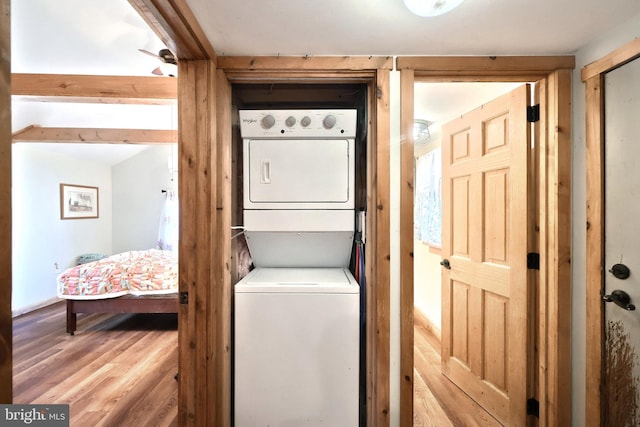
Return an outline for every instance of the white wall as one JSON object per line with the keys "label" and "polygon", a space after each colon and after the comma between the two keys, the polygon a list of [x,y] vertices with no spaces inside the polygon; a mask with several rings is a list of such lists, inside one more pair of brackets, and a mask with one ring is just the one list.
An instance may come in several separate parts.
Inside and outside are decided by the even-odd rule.
{"label": "white wall", "polygon": [[[442,268],[440,264],[442,258],[439,248],[432,248],[419,239],[414,239],[414,306],[428,319],[432,326],[440,330],[442,321],[441,317],[442,309],[441,298],[442,300]],[[416,158],[425,155],[441,146],[440,131],[438,128],[437,133],[432,134],[429,143],[415,148],[415,154]]]}
{"label": "white wall", "polygon": [[[19,143],[12,146],[13,214],[13,273],[12,312],[16,315],[47,304],[56,299],[56,278],[59,273],[74,265],[78,255],[91,252],[103,253],[109,255],[129,250],[149,249],[156,246],[159,222],[164,196],[161,190],[177,190],[177,183],[171,182],[168,170],[168,158],[171,154],[171,145],[152,146],[127,160],[112,166],[52,150],[51,144]],[[60,220],[59,183],[95,186],[99,187],[99,219]]]}
{"label": "white wall", "polygon": [[414,305],[431,323],[435,327],[441,331],[441,315],[442,311],[441,306],[442,290],[441,269],[440,262],[442,258],[440,254],[435,252],[427,245],[419,240],[414,240]]}
{"label": "white wall", "polygon": [[[12,310],[17,313],[56,297],[56,262],[59,272],[73,265],[77,255],[88,252],[111,252],[112,205],[111,200],[111,168],[107,166],[47,151],[41,144],[12,144],[12,230],[13,240],[12,244],[13,258],[12,269],[13,279]],[[95,186],[99,188],[99,219],[60,220],[60,183]]]}
{"label": "white wall", "polygon": [[155,248],[157,242],[159,222],[165,195],[161,190],[172,190],[177,191],[177,182],[172,182],[168,169],[168,159],[172,154],[172,145],[154,145],[129,159],[113,166],[113,252],[117,253],[132,250],[141,250]]}
{"label": "white wall", "polygon": [[640,15],[636,15],[612,31],[593,40],[576,52],[576,66],[573,77],[573,114],[572,215],[572,377],[572,417],[574,426],[585,426],[585,418],[586,322],[586,294],[585,290],[586,276],[586,176],[585,131],[585,96],[584,85],[581,80],[580,73],[583,67],[640,36]]}

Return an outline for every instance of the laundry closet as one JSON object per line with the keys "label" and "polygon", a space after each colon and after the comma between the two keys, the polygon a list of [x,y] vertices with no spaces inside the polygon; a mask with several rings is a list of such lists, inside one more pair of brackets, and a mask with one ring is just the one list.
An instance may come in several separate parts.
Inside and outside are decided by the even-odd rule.
{"label": "laundry closet", "polygon": [[236,254],[233,300],[232,356],[233,364],[233,420],[236,427],[265,425],[276,426],[365,426],[365,390],[366,354],[365,348],[366,288],[365,274],[367,177],[367,86],[363,84],[315,84],[259,83],[232,85],[234,130],[233,153],[233,247]]}

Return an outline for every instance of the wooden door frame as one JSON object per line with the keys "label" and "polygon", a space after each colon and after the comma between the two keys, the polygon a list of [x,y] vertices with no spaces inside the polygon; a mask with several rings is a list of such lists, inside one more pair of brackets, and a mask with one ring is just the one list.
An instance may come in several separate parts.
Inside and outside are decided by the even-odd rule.
{"label": "wooden door frame", "polygon": [[535,219],[540,256],[540,272],[537,276],[537,334],[538,358],[536,395],[540,405],[540,425],[571,425],[571,403],[570,306],[570,252],[571,236],[570,219],[571,133],[571,71],[575,66],[574,56],[518,57],[442,57],[397,57],[396,68],[400,71],[401,103],[401,156],[400,271],[401,358],[400,365],[400,411],[402,427],[411,427],[413,420],[413,322],[414,291],[413,274],[413,215],[414,149],[412,132],[414,115],[414,82],[534,82],[541,81],[540,104],[538,175],[538,211]]}
{"label": "wooden door frame", "polygon": [[369,97],[367,203],[368,216],[367,231],[369,244],[366,254],[366,279],[369,284],[367,302],[367,382],[368,426],[389,426],[389,357],[390,251],[389,148],[390,138],[389,101],[391,57],[334,58],[281,57],[219,57],[216,64],[208,60],[179,60],[179,86],[178,90],[180,167],[179,171],[181,226],[180,257],[180,290],[188,294],[188,304],[181,304],[180,368],[179,425],[203,425],[209,422],[221,426],[229,426],[231,410],[231,347],[232,261],[230,227],[233,213],[232,198],[232,93],[231,84],[236,82],[341,83],[363,82],[368,84]]}
{"label": "wooden door frame", "polygon": [[604,160],[605,139],[604,134],[604,75],[609,72],[635,59],[640,57],[640,39],[637,38],[600,59],[584,67],[581,71],[581,78],[585,86],[586,157],[587,179],[586,236],[586,390],[585,419],[589,427],[604,426],[602,394],[604,351],[604,304],[602,299],[604,267]]}
{"label": "wooden door frame", "polygon": [[12,229],[11,220],[12,215],[11,192],[12,161],[11,156],[11,108],[10,39],[10,8],[11,4],[10,0],[0,0],[0,184],[0,233],[3,237],[0,241],[0,403],[5,404],[12,403],[12,377],[13,373],[12,342],[12,313],[11,309],[12,291],[12,244],[11,233]]}
{"label": "wooden door frame", "polygon": [[[366,330],[367,368],[367,426],[388,426],[390,421],[389,381],[390,283],[390,176],[390,119],[389,114],[391,57],[283,57],[218,57],[218,68],[230,83],[259,83],[270,82],[293,83],[366,83],[368,88],[367,189],[367,250],[365,254],[365,275],[367,284],[367,326]],[[231,107],[231,93],[223,103]],[[231,133],[231,121],[219,126],[228,126],[227,132]]]}

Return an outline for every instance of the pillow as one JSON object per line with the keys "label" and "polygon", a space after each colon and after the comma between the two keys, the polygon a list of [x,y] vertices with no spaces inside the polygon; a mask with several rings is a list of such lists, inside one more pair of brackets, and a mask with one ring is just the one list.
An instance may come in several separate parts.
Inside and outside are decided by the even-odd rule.
{"label": "pillow", "polygon": [[96,261],[104,258],[108,256],[107,255],[98,253],[86,253],[88,254],[83,254],[77,257],[77,265],[85,264],[86,263]]}

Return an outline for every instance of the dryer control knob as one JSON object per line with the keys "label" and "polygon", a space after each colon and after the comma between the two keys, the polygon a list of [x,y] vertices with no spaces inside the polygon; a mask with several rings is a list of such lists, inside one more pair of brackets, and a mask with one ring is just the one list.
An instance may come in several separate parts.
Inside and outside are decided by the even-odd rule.
{"label": "dryer control knob", "polygon": [[330,129],[334,127],[336,123],[336,119],[335,116],[331,115],[327,115],[324,119],[323,121],[323,125],[326,129]]}
{"label": "dryer control knob", "polygon": [[275,118],[270,114],[262,118],[261,123],[262,127],[266,129],[269,129],[275,125]]}
{"label": "dryer control knob", "polygon": [[286,126],[290,127],[294,126],[296,122],[296,118],[292,116],[289,116],[285,121]]}
{"label": "dryer control knob", "polygon": [[306,127],[310,125],[311,123],[311,118],[307,116],[304,116],[301,120],[301,122],[300,122],[303,127]]}

